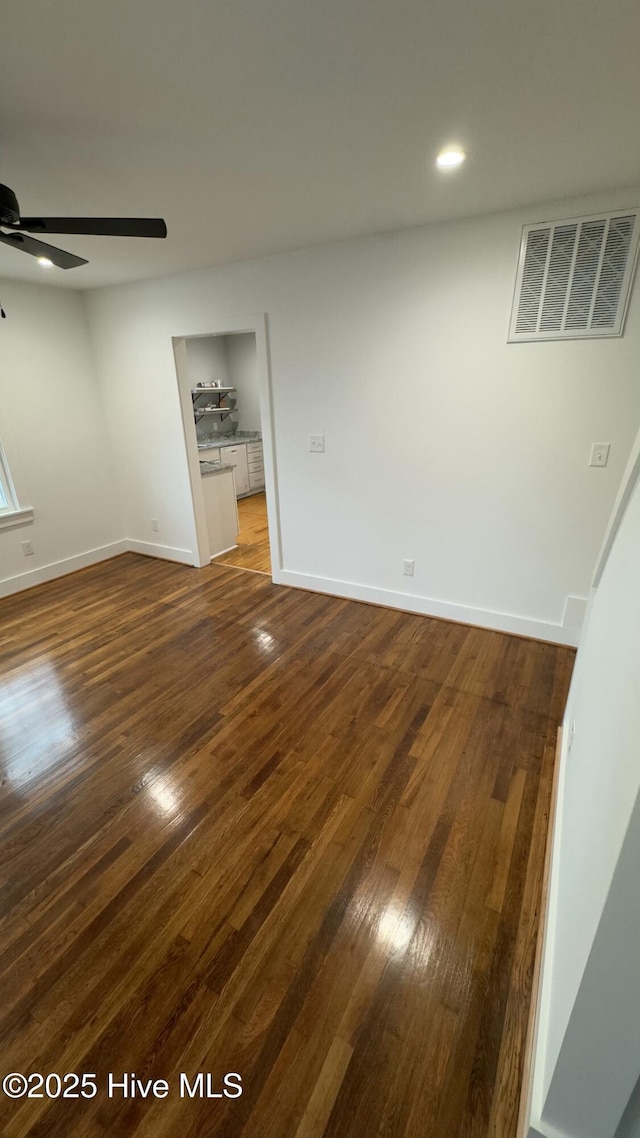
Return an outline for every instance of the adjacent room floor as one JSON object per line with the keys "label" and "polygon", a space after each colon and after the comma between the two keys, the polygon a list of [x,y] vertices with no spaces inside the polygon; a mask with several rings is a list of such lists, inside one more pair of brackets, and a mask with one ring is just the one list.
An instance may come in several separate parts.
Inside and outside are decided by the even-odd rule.
{"label": "adjacent room floor", "polygon": [[[215,565],[203,570],[127,555],[1,602],[0,735],[3,765],[0,882],[1,1051],[3,1072],[87,1074],[96,1097],[0,1100],[0,1126],[6,1138],[32,1135],[135,1138],[370,1138],[377,1133],[400,1138],[514,1138],[555,742],[573,661],[572,650],[273,585],[266,577]],[[135,1073],[135,1097],[108,1096],[109,1074],[120,1084]],[[242,1078],[242,1097],[225,1097],[224,1076],[232,1071]],[[151,1079],[169,1083],[166,1098],[147,1091]]]}
{"label": "adjacent room floor", "polygon": [[271,568],[266,499],[265,492],[251,495],[237,502],[240,527],[238,548],[215,559],[217,564],[226,564],[271,575]]}

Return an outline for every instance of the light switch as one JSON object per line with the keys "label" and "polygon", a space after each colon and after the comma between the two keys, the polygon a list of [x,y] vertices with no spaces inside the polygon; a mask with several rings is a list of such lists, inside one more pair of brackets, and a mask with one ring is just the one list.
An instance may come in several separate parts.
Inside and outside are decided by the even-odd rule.
{"label": "light switch", "polygon": [[610,448],[610,443],[595,443],[592,445],[589,465],[593,467],[607,467]]}
{"label": "light switch", "polygon": [[309,435],[309,451],[312,452],[320,453],[325,451],[325,437],[322,433],[317,435]]}

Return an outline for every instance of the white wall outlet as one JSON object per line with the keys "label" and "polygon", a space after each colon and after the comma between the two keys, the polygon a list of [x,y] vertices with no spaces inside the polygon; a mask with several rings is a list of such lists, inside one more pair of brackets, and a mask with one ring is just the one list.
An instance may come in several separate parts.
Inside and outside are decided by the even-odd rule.
{"label": "white wall outlet", "polygon": [[607,467],[610,448],[610,443],[593,443],[590,456],[589,465],[593,467]]}
{"label": "white wall outlet", "polygon": [[159,531],[159,523],[157,518],[152,518],[151,521],[151,525],[152,531],[157,532]]}
{"label": "white wall outlet", "polygon": [[34,555],[33,545],[31,540],[27,540],[20,543],[24,556]]}
{"label": "white wall outlet", "polygon": [[403,559],[403,574],[409,576],[414,576],[414,559]]}
{"label": "white wall outlet", "polygon": [[325,451],[325,438],[324,434],[319,434],[315,435],[309,435],[309,452],[321,453]]}

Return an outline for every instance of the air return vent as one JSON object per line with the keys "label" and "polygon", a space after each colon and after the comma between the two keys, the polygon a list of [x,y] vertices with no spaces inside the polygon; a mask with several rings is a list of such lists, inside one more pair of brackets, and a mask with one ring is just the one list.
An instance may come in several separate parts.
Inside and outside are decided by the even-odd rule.
{"label": "air return vent", "polygon": [[509,335],[509,342],[621,336],[637,252],[640,227],[637,210],[524,226]]}

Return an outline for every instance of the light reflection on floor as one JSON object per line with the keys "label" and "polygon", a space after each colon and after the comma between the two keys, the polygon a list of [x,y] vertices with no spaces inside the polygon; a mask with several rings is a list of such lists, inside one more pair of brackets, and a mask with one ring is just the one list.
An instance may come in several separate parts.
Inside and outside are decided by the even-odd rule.
{"label": "light reflection on floor", "polygon": [[149,794],[160,816],[174,815],[179,812],[181,805],[181,800],[174,784],[168,778],[159,778],[149,786]]}
{"label": "light reflection on floor", "polygon": [[252,630],[253,636],[258,647],[264,655],[271,655],[278,649],[278,644],[271,635],[262,629],[257,628]]}
{"label": "light reflection on floor", "polygon": [[389,951],[404,951],[410,943],[415,931],[416,925],[415,918],[405,909],[404,911],[392,904],[386,908],[381,917],[378,927],[378,939],[382,947]]}
{"label": "light reflection on floor", "polygon": [[66,702],[63,689],[58,681],[55,669],[47,660],[31,665],[23,674],[16,673],[0,681],[0,766],[3,778],[17,788],[64,760],[76,745],[77,729],[73,715]]}

